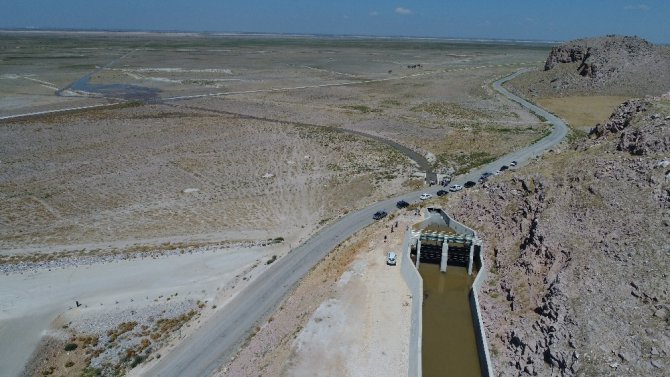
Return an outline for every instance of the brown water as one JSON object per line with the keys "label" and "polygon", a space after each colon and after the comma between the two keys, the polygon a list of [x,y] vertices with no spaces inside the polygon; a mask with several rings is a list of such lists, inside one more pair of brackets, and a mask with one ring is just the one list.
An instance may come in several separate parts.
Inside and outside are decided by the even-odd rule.
{"label": "brown water", "polygon": [[427,377],[438,376],[472,376],[480,377],[481,373],[473,323],[468,297],[468,294],[475,276],[467,276],[467,268],[452,266],[448,266],[447,273],[441,273],[437,264],[421,263],[419,271],[423,279],[424,292],[422,344],[422,374]]}

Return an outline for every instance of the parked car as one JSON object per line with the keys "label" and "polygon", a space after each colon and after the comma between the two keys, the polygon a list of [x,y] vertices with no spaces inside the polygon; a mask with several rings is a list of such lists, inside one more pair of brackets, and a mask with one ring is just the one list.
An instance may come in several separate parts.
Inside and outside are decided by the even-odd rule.
{"label": "parked car", "polygon": [[470,188],[475,186],[477,184],[473,181],[467,181],[464,185],[465,188]]}
{"label": "parked car", "polygon": [[501,172],[509,169],[509,167],[510,166],[504,165],[500,167],[499,171],[501,171]]}
{"label": "parked car", "polygon": [[436,192],[437,196],[441,196],[449,194],[448,193],[448,191],[444,190],[440,190]]}
{"label": "parked car", "polygon": [[405,208],[409,206],[409,203],[403,200],[401,200],[396,203],[396,207],[400,209]]}
{"label": "parked car", "polygon": [[480,182],[484,182],[493,175],[493,173],[487,172],[486,172],[482,174],[479,179]]}
{"label": "parked car", "polygon": [[432,195],[427,193],[424,193],[419,196],[419,198],[422,200],[427,200],[432,198]]}
{"label": "parked car", "polygon": [[459,191],[463,189],[463,186],[458,184],[454,184],[449,187],[449,191],[454,192],[455,192]]}
{"label": "parked car", "polygon": [[373,219],[378,220],[379,220],[387,216],[389,214],[385,211],[378,211],[373,215]]}
{"label": "parked car", "polygon": [[392,252],[389,252],[387,255],[386,261],[387,265],[395,266],[396,265],[397,257],[396,253]]}
{"label": "parked car", "polygon": [[517,161],[515,160],[509,163],[511,164],[508,164],[512,167],[516,166],[517,165]]}

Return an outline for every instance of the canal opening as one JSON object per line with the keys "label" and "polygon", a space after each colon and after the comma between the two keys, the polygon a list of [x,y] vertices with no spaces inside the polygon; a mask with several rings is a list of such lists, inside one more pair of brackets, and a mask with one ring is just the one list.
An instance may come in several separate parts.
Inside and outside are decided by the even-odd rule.
{"label": "canal opening", "polygon": [[422,263],[419,268],[419,272],[423,280],[424,294],[423,306],[422,359],[422,375],[427,377],[438,376],[447,376],[482,377],[471,310],[468,296],[474,280],[474,275],[468,275],[466,267],[450,266],[446,272],[440,272],[439,265],[430,263]]}
{"label": "canal opening", "polygon": [[416,267],[423,282],[421,349],[421,368],[423,376],[466,376],[479,377],[483,375],[480,355],[479,328],[475,326],[476,313],[473,313],[472,289],[480,266],[481,244],[472,230],[452,221],[443,211],[429,208],[427,218],[412,228],[413,239],[409,248],[410,259]]}

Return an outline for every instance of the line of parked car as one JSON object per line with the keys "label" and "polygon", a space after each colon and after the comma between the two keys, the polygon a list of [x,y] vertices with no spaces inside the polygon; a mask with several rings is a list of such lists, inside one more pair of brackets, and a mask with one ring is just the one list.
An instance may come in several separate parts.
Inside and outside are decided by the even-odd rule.
{"label": "line of parked car", "polygon": [[[466,181],[463,185],[455,184],[448,186],[448,190],[437,190],[437,197],[446,195],[450,192],[456,192],[460,191],[464,188],[470,188],[477,184],[473,181]],[[517,165],[517,161],[513,161],[508,165],[502,165],[495,173],[485,172],[480,176],[479,181],[481,183],[485,182],[492,176],[498,175],[512,167]],[[386,264],[390,266],[395,266],[397,262],[397,256],[395,252],[388,252],[386,256]],[[372,219],[379,220],[385,218],[388,214],[385,210],[375,212]],[[396,207],[400,209],[409,207],[410,203],[404,200],[401,200],[396,203]],[[420,201],[427,200],[432,198],[432,194],[424,193],[419,196]]]}
{"label": "line of parked car", "polygon": [[[457,192],[462,190],[465,188],[470,188],[475,186],[477,182],[471,181],[466,181],[463,185],[455,184],[449,185],[446,190],[441,189],[436,192],[437,196],[443,196],[448,194],[448,192]],[[507,165],[502,165],[495,173],[486,172],[481,175],[479,179],[480,183],[486,182],[492,176],[498,175],[512,167],[517,166],[517,161],[512,161]],[[372,219],[379,220],[389,215],[385,210],[375,212]],[[396,203],[396,207],[400,209],[408,207],[411,204],[404,200],[401,200]],[[423,201],[431,199],[433,196],[428,193],[423,193],[418,198]]]}

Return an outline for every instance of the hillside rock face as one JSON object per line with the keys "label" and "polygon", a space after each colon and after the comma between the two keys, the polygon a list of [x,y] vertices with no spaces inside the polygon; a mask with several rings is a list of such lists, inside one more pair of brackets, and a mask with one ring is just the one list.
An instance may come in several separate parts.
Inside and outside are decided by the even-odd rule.
{"label": "hillside rock face", "polygon": [[618,36],[609,36],[605,37],[577,40],[554,47],[548,57],[544,69],[549,70],[561,63],[580,63],[578,69],[579,75],[595,79],[604,79],[609,76],[613,76],[619,71],[627,71],[665,60],[660,55],[658,50],[650,43],[638,37]]}
{"label": "hillside rock face", "polygon": [[[598,124],[590,131],[589,136],[593,138],[605,137],[609,135],[618,135],[618,141],[616,147],[618,151],[626,151],[633,155],[638,156],[670,152],[670,133],[666,132],[670,122],[658,113],[649,114],[647,110],[648,101],[644,100],[636,99],[627,101],[620,105],[613,113],[608,121],[604,124]],[[643,125],[636,127],[630,127],[634,122]]]}
{"label": "hillside rock face", "polygon": [[496,376],[665,376],[670,365],[670,156],[670,103],[663,100],[646,99],[628,101],[619,107],[606,124],[596,126],[588,138],[577,141],[568,149],[548,154],[539,161],[504,174],[475,189],[450,197],[446,207],[460,220],[478,230],[485,242],[489,278],[483,287],[480,301]]}
{"label": "hillside rock face", "polygon": [[515,80],[512,86],[528,97],[549,97],[571,95],[588,95],[592,94],[609,95],[619,95],[641,97],[647,95],[659,95],[670,90],[670,49],[663,46],[655,46],[647,41],[638,37],[609,35],[609,36],[581,39],[567,42],[552,48],[546,60],[543,71],[531,72]]}

